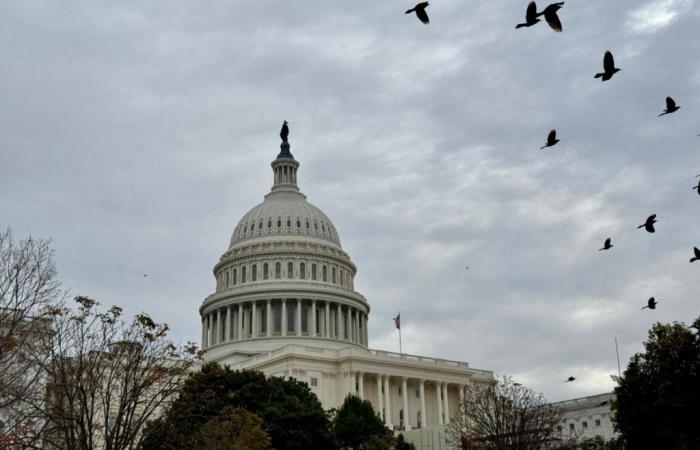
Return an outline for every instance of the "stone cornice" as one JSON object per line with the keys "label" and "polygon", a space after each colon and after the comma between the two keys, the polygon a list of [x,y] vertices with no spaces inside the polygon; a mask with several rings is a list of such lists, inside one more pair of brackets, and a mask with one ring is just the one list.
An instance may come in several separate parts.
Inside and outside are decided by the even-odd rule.
{"label": "stone cornice", "polygon": [[252,282],[240,285],[212,294],[205,299],[199,309],[200,314],[211,305],[221,303],[225,304],[246,301],[261,300],[269,298],[296,298],[313,299],[325,301],[331,301],[347,305],[364,307],[368,315],[370,307],[364,296],[354,291],[337,288],[332,285],[327,285],[320,283],[283,280],[280,281]]}

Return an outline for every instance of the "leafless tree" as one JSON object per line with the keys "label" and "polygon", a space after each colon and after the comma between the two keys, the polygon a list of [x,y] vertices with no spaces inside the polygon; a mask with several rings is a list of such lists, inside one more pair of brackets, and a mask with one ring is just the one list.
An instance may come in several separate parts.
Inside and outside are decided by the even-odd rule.
{"label": "leafless tree", "polygon": [[129,321],[123,317],[121,308],[113,306],[106,311],[100,311],[96,301],[86,297],[77,297],[74,309],[62,306],[50,308],[48,312],[52,333],[43,335],[42,350],[45,355],[38,355],[34,362],[40,366],[46,381],[45,395],[25,399],[34,413],[33,421],[41,427],[36,427],[32,436],[34,446],[76,450],[91,450],[97,448],[108,450],[132,449],[138,446],[143,427],[172,401],[190,369],[200,355],[195,345],[191,343],[178,347],[167,338],[168,325],[154,322],[147,314],[139,314]]}
{"label": "leafless tree", "polygon": [[576,448],[572,441],[561,439],[556,427],[560,419],[559,410],[547,403],[542,394],[537,393],[507,377],[503,377],[491,383],[474,383],[468,386],[455,418],[448,424],[446,432],[448,444],[464,450],[563,450]]}
{"label": "leafless tree", "polygon": [[55,305],[63,299],[63,294],[55,277],[56,273],[50,241],[30,238],[16,241],[11,230],[7,228],[0,232],[0,419],[2,423],[0,437],[5,443],[27,426],[20,400],[29,394],[29,390],[36,390],[40,384],[36,382],[40,376],[29,354],[34,352],[38,337],[47,331],[47,322],[42,315],[47,306]]}

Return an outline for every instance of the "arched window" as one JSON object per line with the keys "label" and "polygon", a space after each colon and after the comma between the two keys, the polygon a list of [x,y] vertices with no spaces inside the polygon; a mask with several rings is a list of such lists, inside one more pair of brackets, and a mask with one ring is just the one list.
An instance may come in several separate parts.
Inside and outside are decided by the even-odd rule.
{"label": "arched window", "polygon": [[251,268],[251,281],[257,281],[257,265],[255,264],[253,264]]}
{"label": "arched window", "polygon": [[233,285],[236,285],[237,283],[237,270],[235,269],[233,269]]}
{"label": "arched window", "polygon": [[296,222],[296,226],[297,228],[301,228],[301,222],[299,218],[297,216]]}
{"label": "arched window", "polygon": [[230,278],[229,280],[230,276],[228,269],[226,272],[226,287],[229,287],[230,285]]}
{"label": "arched window", "polygon": [[267,280],[269,276],[269,268],[268,263],[264,263],[263,266],[263,280]]}
{"label": "arched window", "polygon": [[261,228],[262,230],[263,224],[262,218],[259,223],[258,229],[260,230]]}
{"label": "arched window", "polygon": [[275,277],[276,279],[280,279],[281,277],[281,264],[282,263],[279,262],[275,263]]}
{"label": "arched window", "polygon": [[246,268],[247,267],[243,266],[241,272],[241,277],[242,275],[241,281],[242,283],[246,283],[247,279],[246,278]]}
{"label": "arched window", "polygon": [[310,225],[308,220],[307,218],[305,222],[306,228],[307,229],[311,228],[310,227]]}
{"label": "arched window", "polygon": [[340,285],[343,286],[344,286],[344,272],[341,268],[340,273]]}
{"label": "arched window", "polygon": [[273,219],[269,218],[267,226],[269,230],[272,226],[272,220]]}
{"label": "arched window", "polygon": [[318,224],[315,220],[314,222],[314,228],[317,232],[318,230]]}
{"label": "arched window", "polygon": [[305,269],[305,263],[303,262],[301,263],[300,264],[300,277],[301,279],[305,279],[306,278]]}
{"label": "arched window", "polygon": [[336,269],[337,268],[333,267],[331,272],[332,276],[332,283],[335,284],[336,282]]}
{"label": "arched window", "polygon": [[291,218],[289,217],[288,216],[286,222],[287,228],[291,228]]}
{"label": "arched window", "polygon": [[281,228],[282,224],[281,218],[279,216],[277,222],[277,227],[280,228]]}
{"label": "arched window", "polygon": [[287,266],[287,278],[292,279],[294,274],[293,271],[294,270],[293,263],[291,262],[289,262]]}
{"label": "arched window", "polygon": [[316,280],[317,278],[317,269],[316,264],[312,264],[311,269],[311,278],[312,280]]}
{"label": "arched window", "polygon": [[325,233],[325,225],[322,223],[321,227],[323,232]]}
{"label": "arched window", "polygon": [[324,265],[322,268],[322,281],[327,282],[327,266]]}

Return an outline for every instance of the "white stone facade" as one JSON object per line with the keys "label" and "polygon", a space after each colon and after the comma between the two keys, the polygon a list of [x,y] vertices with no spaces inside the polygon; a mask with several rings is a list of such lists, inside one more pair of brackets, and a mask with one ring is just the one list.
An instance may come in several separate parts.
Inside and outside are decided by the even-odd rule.
{"label": "white stone facade", "polygon": [[591,396],[573,399],[552,404],[561,410],[561,422],[558,427],[563,436],[572,437],[576,437],[580,440],[600,436],[607,440],[615,438],[619,435],[614,430],[612,419],[612,413],[610,409],[611,403],[614,398],[614,393],[610,392]]}
{"label": "white stone facade", "polygon": [[370,401],[389,427],[399,429],[444,425],[453,417],[464,388],[468,383],[493,380],[493,372],[469,368],[467,363],[368,349],[367,321],[371,305],[354,288],[355,265],[343,250],[335,227],[323,212],[308,202],[297,186],[298,163],[291,155],[288,144],[283,143],[281,152],[272,164],[274,179],[273,187],[262,203],[250,210],[235,228],[228,248],[214,268],[216,291],[204,300],[200,308],[202,320],[202,346],[206,351],[204,359],[230,365],[233,369],[257,369],[269,376],[291,377],[308,383],[326,409],[339,407],[347,395],[354,394]]}

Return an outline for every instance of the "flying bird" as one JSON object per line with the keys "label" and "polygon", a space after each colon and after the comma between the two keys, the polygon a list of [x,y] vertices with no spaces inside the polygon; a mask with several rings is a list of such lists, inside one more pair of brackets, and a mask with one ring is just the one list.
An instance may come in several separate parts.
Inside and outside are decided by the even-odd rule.
{"label": "flying bird", "polygon": [[283,124],[280,132],[280,136],[283,142],[286,143],[288,142],[288,137],[289,133],[288,122],[284,119]]}
{"label": "flying bird", "polygon": [[469,270],[471,268],[468,266],[466,266],[466,270]]}
{"label": "flying bird", "polygon": [[546,144],[544,146],[540,147],[540,149],[544,149],[544,148],[553,146],[559,142],[559,139],[556,138],[556,131],[557,130],[553,129],[549,132]]}
{"label": "flying bird", "polygon": [[144,279],[145,278],[149,276],[147,274],[143,274]]}
{"label": "flying bird", "polygon": [[536,9],[536,3],[532,0],[528,5],[526,12],[526,22],[517,24],[515,28],[528,27],[534,25],[540,21],[537,17],[538,15]]}
{"label": "flying bird", "polygon": [[694,257],[690,259],[691,264],[692,263],[695,261],[700,260],[700,249],[699,249],[696,247],[694,247]]}
{"label": "flying bird", "polygon": [[599,249],[599,251],[604,250],[608,250],[614,246],[611,243],[611,238],[607,238],[604,243],[604,247]]}
{"label": "flying bird", "polygon": [[569,377],[564,381],[565,383],[572,382],[576,380],[576,378],[572,376]]}
{"label": "flying bird", "polygon": [[606,51],[604,58],[603,64],[604,68],[604,72],[595,74],[594,78],[602,78],[602,81],[606,81],[612,78],[615,73],[621,70],[621,69],[615,67],[613,55],[610,51]]}
{"label": "flying bird", "polygon": [[652,310],[656,309],[656,305],[660,303],[658,301],[657,303],[654,297],[651,297],[648,299],[647,306],[641,308],[642,310],[647,308],[651,310]]}
{"label": "flying bird", "polygon": [[644,224],[640,225],[637,227],[638,229],[643,228],[645,228],[647,232],[652,233],[656,232],[653,224],[657,222],[656,218],[656,214],[651,214],[646,220]]}
{"label": "flying bird", "polygon": [[426,7],[429,6],[429,2],[420,2],[413,8],[406,11],[405,14],[409,14],[415,12],[419,20],[426,25],[429,24],[429,18],[426,11]]}
{"label": "flying bird", "polygon": [[680,106],[677,106],[674,100],[674,99],[669,96],[670,97],[666,97],[666,108],[660,115],[659,113],[659,117],[664,115],[666,114],[670,114],[680,109]]}
{"label": "flying bird", "polygon": [[697,186],[692,187],[693,190],[697,190],[698,191],[698,195],[700,195],[700,181],[699,181]]}
{"label": "flying bird", "polygon": [[560,20],[556,12],[564,5],[564,2],[557,2],[549,5],[542,11],[539,13],[537,13],[537,16],[544,15],[545,20],[554,31],[558,32],[562,32],[562,25]]}

